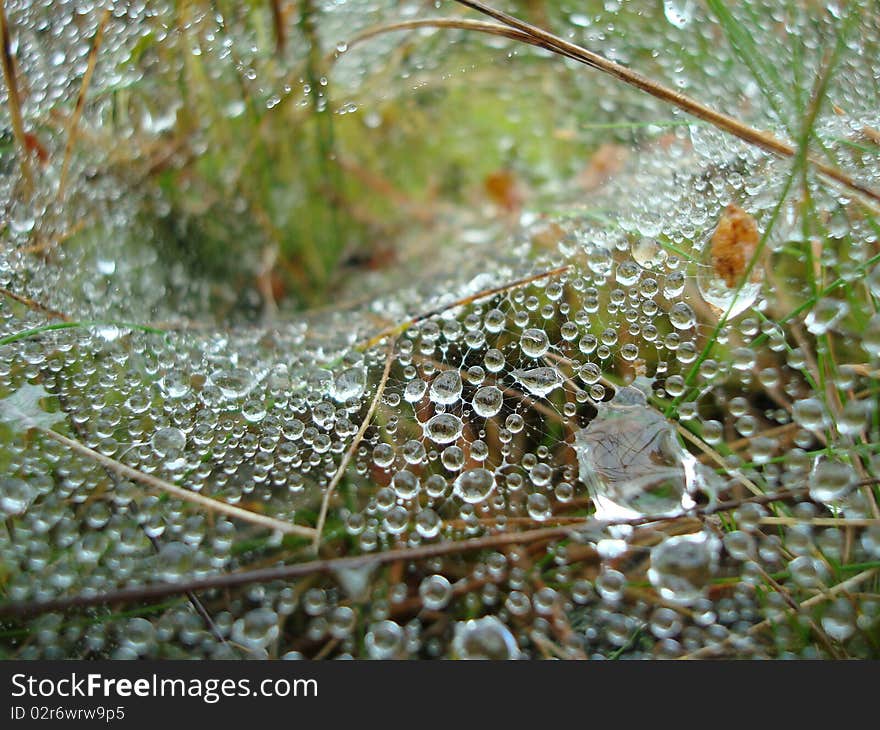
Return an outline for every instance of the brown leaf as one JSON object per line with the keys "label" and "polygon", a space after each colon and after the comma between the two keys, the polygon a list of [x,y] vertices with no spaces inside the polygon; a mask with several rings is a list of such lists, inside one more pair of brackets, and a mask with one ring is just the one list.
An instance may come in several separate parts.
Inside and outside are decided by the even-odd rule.
{"label": "brown leaf", "polygon": [[731,204],[726,207],[711,239],[711,250],[712,264],[717,275],[724,280],[728,287],[735,287],[756,251],[760,238],[756,222],[751,215],[735,204]]}
{"label": "brown leaf", "polygon": [[26,132],[24,136],[25,145],[29,153],[35,154],[41,165],[44,166],[48,163],[49,158],[49,154],[36,135],[30,132]]}
{"label": "brown leaf", "polygon": [[497,205],[508,212],[515,213],[520,209],[523,203],[523,194],[515,174],[509,169],[503,168],[486,176],[484,180],[484,187],[490,199]]}

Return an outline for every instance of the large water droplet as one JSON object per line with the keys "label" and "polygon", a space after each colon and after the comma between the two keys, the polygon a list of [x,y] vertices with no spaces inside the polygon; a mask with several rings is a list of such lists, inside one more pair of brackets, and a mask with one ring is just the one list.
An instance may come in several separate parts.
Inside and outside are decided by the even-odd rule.
{"label": "large water droplet", "polygon": [[476,468],[464,472],[454,481],[454,493],[464,501],[471,504],[481,503],[493,492],[495,485],[495,480],[492,472],[484,468]]}
{"label": "large water droplet", "polygon": [[563,382],[563,378],[556,368],[550,367],[540,367],[529,369],[518,369],[511,372],[516,381],[532,394],[540,397],[544,397],[557,388],[562,386]]}
{"label": "large water droplet", "polygon": [[849,306],[845,301],[825,297],[819,300],[804,320],[809,333],[819,336],[823,335],[833,328],[849,313]]}
{"label": "large water droplet", "polygon": [[696,316],[692,308],[684,302],[676,302],[671,308],[669,312],[669,319],[671,324],[678,330],[686,330],[692,328],[696,321]]}
{"label": "large water droplet", "polygon": [[430,399],[436,403],[447,405],[454,403],[460,398],[463,388],[461,376],[458,370],[446,370],[435,377],[430,388]]}
{"label": "large water droplet", "polygon": [[7,515],[16,515],[24,513],[33,499],[37,496],[36,490],[23,480],[10,477],[2,477],[0,480],[0,509]]}
{"label": "large water droplet", "polygon": [[675,27],[681,29],[686,27],[690,24],[694,17],[695,9],[693,0],[664,0],[663,4],[664,14],[668,22]]}
{"label": "large water droplet", "polygon": [[705,531],[695,534],[669,537],[651,550],[648,578],[664,599],[684,605],[692,604],[705,594],[716,571],[720,544],[718,539]]}
{"label": "large water droplet", "polygon": [[278,617],[275,612],[265,608],[259,608],[251,611],[233,624],[232,637],[234,641],[250,649],[262,649],[277,638],[279,633]]}
{"label": "large water droplet", "polygon": [[461,435],[463,428],[463,424],[460,418],[451,414],[443,413],[434,416],[429,420],[425,426],[425,432],[428,437],[436,443],[441,444],[450,443],[454,441]]}
{"label": "large water droplet", "polygon": [[245,396],[254,386],[256,381],[251,372],[241,368],[237,368],[212,374],[211,381],[218,387],[223,396],[229,399],[236,399]]}
{"label": "large water droplet", "polygon": [[550,345],[548,335],[544,330],[535,328],[529,328],[524,331],[520,338],[520,347],[525,355],[532,358],[538,358],[544,355],[548,350]]}
{"label": "large water droplet", "polygon": [[444,609],[448,604],[452,596],[452,586],[447,578],[438,574],[427,577],[423,579],[419,587],[419,594],[426,609],[435,611]]}
{"label": "large water droplet", "polygon": [[343,370],[336,378],[331,393],[332,397],[338,402],[345,402],[352,399],[358,399],[363,395],[366,385],[366,370],[363,365],[359,365]]}
{"label": "large water droplet", "polygon": [[818,502],[827,503],[833,503],[845,496],[856,481],[855,472],[850,465],[834,461],[820,460],[815,465],[810,475],[809,488],[810,497]]}
{"label": "large water droplet", "polygon": [[695,460],[678,442],[674,427],[657,411],[648,406],[644,394],[634,386],[619,389],[612,402],[599,405],[599,413],[590,424],[575,434],[575,447],[578,457],[580,479],[589,489],[595,501],[599,518],[610,518],[668,514],[692,507],[694,503],[690,496],[695,480]]}
{"label": "large water droplet", "polygon": [[477,415],[485,418],[489,418],[495,415],[500,411],[503,404],[503,395],[500,389],[494,386],[485,386],[478,389],[473,397],[472,404]]}

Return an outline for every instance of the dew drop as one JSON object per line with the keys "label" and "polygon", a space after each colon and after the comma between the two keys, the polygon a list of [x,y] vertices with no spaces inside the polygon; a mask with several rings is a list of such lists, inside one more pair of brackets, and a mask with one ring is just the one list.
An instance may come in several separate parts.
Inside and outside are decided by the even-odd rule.
{"label": "dew drop", "polygon": [[525,355],[532,358],[538,358],[543,356],[548,350],[550,345],[548,335],[544,330],[535,328],[528,328],[522,334],[520,340],[520,347]]}
{"label": "dew drop", "polygon": [[448,579],[441,575],[436,574],[423,579],[419,587],[419,594],[426,609],[438,611],[444,609],[448,604],[452,596],[452,587]]}
{"label": "dew drop", "polygon": [[460,418],[454,415],[446,413],[442,413],[434,416],[425,424],[425,432],[428,437],[436,443],[441,444],[451,443],[457,439],[461,435],[463,428],[463,424]]}
{"label": "dew drop", "polygon": [[844,301],[825,297],[819,300],[804,320],[809,333],[819,336],[823,335],[836,326],[849,312],[849,305]]}
{"label": "dew drop", "polygon": [[335,379],[331,394],[334,399],[338,402],[345,402],[352,399],[358,399],[363,395],[366,385],[366,370],[363,365],[352,367],[342,371]]}
{"label": "dew drop", "polygon": [[7,515],[11,516],[21,514],[25,512],[32,500],[36,498],[37,494],[36,490],[23,480],[10,477],[0,477],[0,509]]}
{"label": "dew drop", "polygon": [[644,393],[635,387],[620,388],[611,402],[599,405],[599,415],[586,427],[575,434],[575,448],[578,457],[580,479],[588,488],[597,506],[599,518],[670,514],[694,505],[688,493],[693,489],[695,478],[695,460],[678,442],[674,427],[660,413],[648,406]]}
{"label": "dew drop", "polygon": [[705,595],[717,568],[719,545],[718,539],[704,531],[696,534],[675,536],[667,538],[651,550],[648,578],[663,598],[672,602],[687,605],[692,604]]}
{"label": "dew drop", "polygon": [[476,391],[473,397],[472,403],[475,413],[484,418],[489,418],[496,415],[500,411],[503,404],[503,395],[500,389],[494,386],[483,386]]}
{"label": "dew drop", "polygon": [[509,660],[518,658],[519,652],[515,638],[508,628],[496,616],[486,616],[480,619],[473,619],[456,624],[452,648],[453,653],[457,658],[465,660]]}
{"label": "dew drop", "polygon": [[561,387],[563,383],[562,377],[557,369],[550,367],[541,367],[529,369],[518,369],[513,371],[512,374],[516,381],[532,394],[540,397],[544,397],[557,388]]}
{"label": "dew drop", "polygon": [[495,487],[495,479],[492,472],[484,468],[476,468],[464,472],[457,477],[454,483],[454,493],[466,503],[475,504],[482,502],[491,494]]}
{"label": "dew drop", "polygon": [[433,402],[445,405],[453,404],[460,398],[463,388],[461,376],[458,370],[446,370],[436,376],[430,387],[430,397]]}
{"label": "dew drop", "polygon": [[692,328],[696,322],[696,316],[692,308],[687,304],[683,302],[676,302],[671,308],[669,312],[669,321],[677,330],[686,330]]}

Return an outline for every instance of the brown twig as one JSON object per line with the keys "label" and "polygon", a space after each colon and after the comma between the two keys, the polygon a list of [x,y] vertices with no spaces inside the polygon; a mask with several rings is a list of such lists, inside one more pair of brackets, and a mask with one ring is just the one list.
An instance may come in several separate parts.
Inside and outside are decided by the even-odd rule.
{"label": "brown twig", "polygon": [[570,269],[571,265],[566,265],[543,272],[522,278],[506,284],[484,290],[441,306],[411,318],[403,322],[383,330],[365,342],[356,347],[363,352],[387,337],[399,335],[418,323],[459,306],[464,306],[489,297],[547,278],[565,273]]}
{"label": "brown twig", "polygon": [[111,15],[112,5],[105,9],[99,21],[97,29],[93,38],[85,72],[80,87],[75,107],[67,128],[67,138],[58,187],[57,199],[62,201],[65,191],[69,166],[76,139],[78,125],[84,109],[86,95],[96,66],[99,48],[102,41],[106,25]]}
{"label": "brown twig", "polygon": [[[798,612],[810,608],[832,598],[840,593],[847,593],[852,589],[879,573],[877,568],[871,568],[860,573],[855,576],[832,587],[796,605]],[[709,645],[679,658],[683,660],[692,660],[715,656],[735,639],[733,637],[729,637],[719,642]],[[769,619],[766,619],[748,629],[748,635],[753,636],[771,628],[774,622]]]}
{"label": "brown twig", "polygon": [[226,515],[270,530],[312,538],[316,531],[312,528],[292,524],[229,504],[177,486],[160,478],[145,473],[121,463],[51,429],[39,428],[40,432],[83,456],[89,458],[120,475],[154,489],[166,492],[180,499]]}
{"label": "brown twig", "polygon": [[2,62],[4,77],[8,92],[8,99],[9,109],[14,135],[21,149],[20,154],[20,161],[22,177],[28,190],[33,188],[33,176],[30,163],[30,152],[24,127],[21,109],[21,100],[18,85],[15,64],[11,50],[11,41],[6,13],[4,0],[0,0],[0,54],[2,54]]}
{"label": "brown twig", "polygon": [[[221,644],[227,644],[226,639],[201,601],[193,592],[187,592],[186,596],[195,610],[202,619],[206,626]],[[59,391],[56,395],[61,406],[63,412],[67,414],[71,428],[83,441],[86,434],[83,425],[70,417],[71,410],[66,396]],[[159,553],[161,549],[161,544],[158,538],[152,534],[146,529],[146,525],[142,525],[144,533],[151,544],[155,553]],[[104,464],[103,469],[112,483],[118,488],[120,481],[120,475]]]}
{"label": "brown twig", "polygon": [[270,5],[273,25],[273,29],[275,37],[275,51],[277,55],[281,56],[284,52],[286,45],[286,31],[284,23],[284,13],[281,7],[281,0],[270,0]]}
{"label": "brown twig", "polygon": [[[801,608],[788,589],[777,581],[770,575],[758,564],[757,569],[767,584],[781,597],[794,613],[799,613]],[[807,622],[810,628],[832,658],[837,659],[841,659],[840,653],[825,631],[818,625],[812,617],[807,617]]]}
{"label": "brown twig", "polygon": [[56,310],[54,310],[34,300],[11,291],[3,287],[0,287],[0,294],[1,294],[22,304],[33,310],[44,314],[50,318],[68,322],[73,321],[70,316]]}
{"label": "brown twig", "polygon": [[763,517],[759,519],[759,523],[766,525],[781,525],[786,526],[801,525],[805,525],[817,527],[836,527],[840,528],[853,527],[873,527],[880,526],[880,519],[874,518],[807,518],[785,517]]}
{"label": "brown twig", "polygon": [[69,609],[117,603],[127,603],[156,599],[167,596],[219,588],[228,588],[254,583],[263,583],[278,580],[289,580],[309,575],[390,563],[400,560],[417,560],[446,555],[464,553],[514,544],[525,544],[568,537],[572,527],[554,527],[522,532],[494,535],[462,541],[443,542],[416,548],[391,550],[383,553],[317,560],[261,570],[219,575],[200,579],[127,588],[96,595],[79,595],[45,601],[26,603],[7,603],[0,605],[0,615],[24,616]]}
{"label": "brown twig", "polygon": [[88,222],[86,219],[80,219],[60,234],[36,241],[18,249],[21,254],[43,254],[68,240],[85,228]]}
{"label": "brown twig", "polygon": [[[298,578],[310,575],[391,563],[398,561],[414,561],[511,545],[533,544],[544,541],[570,538],[577,535],[577,527],[563,525],[519,532],[508,532],[460,541],[447,541],[418,547],[391,550],[381,553],[317,560],[278,567],[224,574],[193,580],[126,588],[97,595],[77,595],[45,601],[0,603],[0,615],[23,616],[108,604],[143,601],[192,592]],[[678,516],[653,516],[604,522],[599,524],[640,526],[653,523],[661,524],[728,511],[749,503],[764,504],[802,496],[807,488],[801,488],[722,502]]]}
{"label": "brown twig", "polygon": [[[697,118],[707,122],[751,144],[781,157],[795,157],[798,153],[797,148],[767,132],[755,129],[733,117],[715,110],[677,91],[595,53],[515,17],[490,7],[477,0],[454,0],[461,4],[522,32],[530,37],[528,42],[545,48],[601,71],[676,107]],[[855,180],[844,172],[830,166],[808,155],[804,158],[818,171],[848,188],[880,202],[880,193]]]}

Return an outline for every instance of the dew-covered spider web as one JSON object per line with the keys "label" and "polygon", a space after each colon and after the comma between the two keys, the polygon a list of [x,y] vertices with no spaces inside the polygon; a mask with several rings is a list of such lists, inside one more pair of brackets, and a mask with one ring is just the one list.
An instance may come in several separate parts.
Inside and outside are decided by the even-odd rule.
{"label": "dew-covered spider web", "polygon": [[[602,161],[578,170],[548,159],[530,165],[530,200],[474,203],[448,191],[411,201],[375,182],[407,216],[434,204],[438,218],[397,234],[398,259],[348,274],[324,305],[303,313],[267,306],[266,250],[283,259],[279,231],[299,235],[302,199],[330,184],[278,178],[255,203],[238,178],[265,141],[211,156],[259,106],[309,116],[313,91],[306,76],[289,81],[297,50],[261,51],[260,23],[231,10],[197,9],[173,29],[162,7],[87,11],[10,1],[5,6],[30,86],[21,115],[34,136],[29,182],[16,146],[15,113],[4,103],[0,346],[0,650],[5,658],[476,658],[877,657],[880,638],[880,557],[878,371],[880,352],[880,252],[875,203],[818,175],[801,153],[783,160],[541,51],[494,37],[474,41],[468,67],[444,66],[444,53],[466,43],[465,31],[420,30],[410,54],[399,54],[387,36],[350,48],[341,41],[396,15],[357,3],[319,8],[321,47],[334,58],[332,117],[361,119],[356,138],[337,130],[344,173],[363,181],[370,162],[363,140],[418,121],[419,107],[444,101],[413,96],[425,85],[447,90],[492,82],[513,106],[517,80],[558,102],[557,141],[576,139]],[[620,43],[613,27],[637,21],[615,2],[585,13],[553,7],[548,18],[571,38],[654,74],[711,104],[737,101],[745,121],[802,144],[800,122],[813,114],[808,143],[865,186],[879,188],[876,54],[880,36],[872,3],[845,9],[774,11],[773,23],[759,21],[762,3],[747,3],[740,18],[672,1],[658,6],[649,34]],[[787,32],[813,54],[750,69],[747,43],[731,22],[771,37]],[[221,97],[216,118],[197,116],[199,100],[157,84],[169,70],[191,85],[210,71]],[[66,152],[75,101],[99,30],[103,37],[74,154]],[[214,224],[226,229],[224,266],[193,265],[186,246],[204,245]],[[516,147],[541,150],[539,136],[511,127],[496,144],[506,156]],[[444,158],[473,156],[473,136],[450,131]],[[288,258],[292,280],[302,282],[321,267],[306,256]],[[513,78],[491,76],[498,53],[509,61]],[[807,91],[790,99],[773,92],[789,80]],[[219,83],[233,69],[243,72],[234,93]],[[816,46],[839,43],[834,69]],[[614,165],[596,137],[614,139]],[[578,115],[586,99],[596,99],[589,122]],[[534,75],[559,63],[544,88]],[[620,117],[638,121],[613,138]],[[716,36],[713,61],[698,61]]]}

